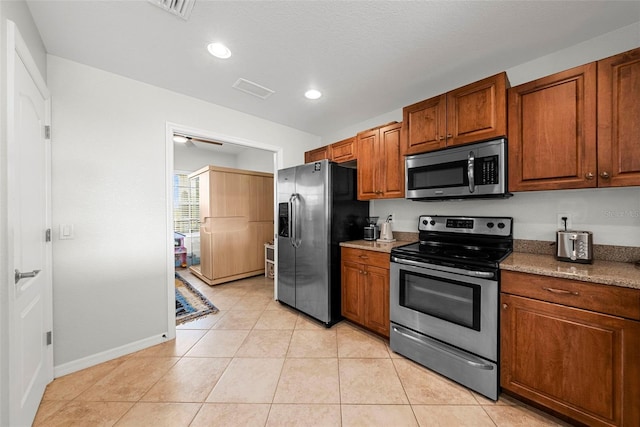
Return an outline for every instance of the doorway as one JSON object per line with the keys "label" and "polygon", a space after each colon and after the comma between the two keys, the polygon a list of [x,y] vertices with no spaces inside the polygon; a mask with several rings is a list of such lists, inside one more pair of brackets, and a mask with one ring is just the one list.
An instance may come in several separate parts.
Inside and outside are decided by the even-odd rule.
{"label": "doorway", "polygon": [[[173,206],[173,178],[176,161],[176,148],[173,139],[174,134],[184,135],[192,137],[194,141],[201,139],[221,143],[225,148],[222,152],[232,153],[244,152],[243,158],[251,157],[251,154],[257,154],[264,158],[264,153],[271,154],[272,160],[272,168],[269,172],[274,174],[274,194],[276,194],[277,170],[283,168],[283,149],[279,147],[259,142],[217,133],[209,130],[197,129],[174,123],[166,123],[166,183],[167,205],[167,269],[166,273],[167,281],[168,309],[168,340],[175,337],[175,294],[174,286],[175,256],[173,244],[174,211]],[[277,274],[274,278],[274,297],[276,295]],[[242,162],[238,167],[242,169],[251,169]],[[276,204],[274,200],[273,211],[276,218]]]}

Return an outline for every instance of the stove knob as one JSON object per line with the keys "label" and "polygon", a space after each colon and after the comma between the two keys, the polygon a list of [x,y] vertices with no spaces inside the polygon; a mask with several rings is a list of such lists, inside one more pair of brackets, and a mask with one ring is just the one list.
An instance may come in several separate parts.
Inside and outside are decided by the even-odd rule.
{"label": "stove knob", "polygon": [[428,226],[429,221],[425,219],[425,220],[422,221],[422,224],[426,226],[427,224]]}
{"label": "stove knob", "polygon": [[436,224],[435,220],[431,220],[430,223],[430,225],[434,226]]}
{"label": "stove knob", "polygon": [[501,229],[505,228],[505,224],[501,222],[499,223],[497,224],[499,225],[497,225],[499,229]]}
{"label": "stove knob", "polygon": [[494,223],[493,222],[489,222],[488,224],[487,222],[487,227],[491,229],[492,228],[494,227]]}

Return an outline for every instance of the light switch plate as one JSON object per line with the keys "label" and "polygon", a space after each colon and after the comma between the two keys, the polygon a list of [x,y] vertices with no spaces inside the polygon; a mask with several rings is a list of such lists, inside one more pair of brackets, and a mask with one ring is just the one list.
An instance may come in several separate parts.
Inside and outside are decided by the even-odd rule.
{"label": "light switch plate", "polygon": [[59,233],[59,239],[62,240],[73,239],[74,237],[74,226],[71,224],[60,224]]}

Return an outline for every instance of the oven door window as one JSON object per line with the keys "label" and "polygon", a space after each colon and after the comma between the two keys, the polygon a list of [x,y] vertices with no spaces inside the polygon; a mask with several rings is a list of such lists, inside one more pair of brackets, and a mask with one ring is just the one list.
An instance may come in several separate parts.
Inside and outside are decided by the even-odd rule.
{"label": "oven door window", "polygon": [[457,161],[431,165],[427,166],[421,166],[413,167],[408,170],[408,186],[410,190],[452,187],[457,187],[468,186],[467,159],[463,161]]}
{"label": "oven door window", "polygon": [[481,289],[479,285],[471,284],[430,276],[404,270],[400,270],[400,293],[399,298],[401,306],[475,330],[480,332],[480,319]]}

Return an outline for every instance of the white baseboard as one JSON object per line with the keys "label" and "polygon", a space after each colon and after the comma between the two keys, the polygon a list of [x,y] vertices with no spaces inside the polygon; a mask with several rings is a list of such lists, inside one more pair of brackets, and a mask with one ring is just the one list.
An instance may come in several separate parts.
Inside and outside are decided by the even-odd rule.
{"label": "white baseboard", "polygon": [[102,352],[79,359],[60,365],[54,366],[54,378],[56,378],[114,359],[167,341],[173,338],[167,333],[162,335],[150,337]]}

